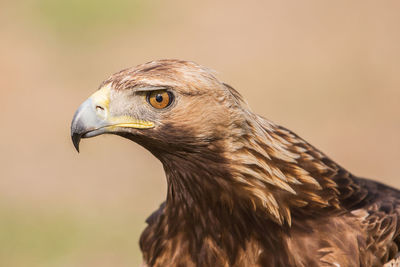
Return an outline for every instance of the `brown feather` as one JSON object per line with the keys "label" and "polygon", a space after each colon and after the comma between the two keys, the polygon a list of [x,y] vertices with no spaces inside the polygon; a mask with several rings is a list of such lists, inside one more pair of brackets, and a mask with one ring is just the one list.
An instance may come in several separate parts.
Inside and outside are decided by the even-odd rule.
{"label": "brown feather", "polygon": [[398,252],[399,236],[400,192],[384,185],[354,176],[294,133],[251,112],[241,95],[229,85],[219,82],[209,70],[191,62],[175,60],[161,60],[147,63],[134,68],[124,70],[110,77],[102,85],[111,84],[115,92],[148,86],[173,90],[180,98],[168,117],[163,117],[159,127],[140,135],[119,134],[142,145],[153,153],[163,164],[168,184],[167,201],[147,219],[148,225],[141,237],[140,243],[145,263],[149,266],[365,266],[381,266],[395,257]]}

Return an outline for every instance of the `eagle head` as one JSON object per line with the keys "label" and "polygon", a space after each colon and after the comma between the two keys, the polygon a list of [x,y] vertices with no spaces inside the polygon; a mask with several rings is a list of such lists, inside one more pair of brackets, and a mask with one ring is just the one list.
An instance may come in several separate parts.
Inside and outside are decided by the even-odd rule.
{"label": "eagle head", "polygon": [[231,133],[232,123],[237,123],[241,113],[236,111],[241,107],[241,100],[237,92],[227,85],[217,80],[211,71],[192,62],[173,60],[159,60],[123,70],[113,75],[102,83],[99,89],[80,106],[74,116],[71,127],[71,132],[73,143],[78,151],[81,138],[88,138],[103,134],[116,134],[130,139],[144,146],[156,155],[176,153],[180,151],[195,152],[201,148],[216,149],[216,141],[228,138]]}

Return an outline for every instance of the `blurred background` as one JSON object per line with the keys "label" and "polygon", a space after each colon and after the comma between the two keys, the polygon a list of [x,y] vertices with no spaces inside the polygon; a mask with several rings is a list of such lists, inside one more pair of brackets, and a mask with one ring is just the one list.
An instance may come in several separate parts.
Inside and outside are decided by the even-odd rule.
{"label": "blurred background", "polygon": [[141,261],[138,240],[146,218],[165,199],[166,184],[161,164],[145,150],[132,142],[111,135],[82,141],[80,154],[76,153],[70,140],[70,123],[75,110],[97,88],[101,81],[120,69],[161,58],[175,58],[191,60],[216,70],[219,78],[239,90],[245,97],[254,111],[294,131],[354,173],[375,179],[400,188],[398,169],[400,164],[400,1],[309,1],[221,1],[57,0],[32,0],[10,1],[2,0],[0,7],[0,266],[10,267],[19,266],[138,266]]}

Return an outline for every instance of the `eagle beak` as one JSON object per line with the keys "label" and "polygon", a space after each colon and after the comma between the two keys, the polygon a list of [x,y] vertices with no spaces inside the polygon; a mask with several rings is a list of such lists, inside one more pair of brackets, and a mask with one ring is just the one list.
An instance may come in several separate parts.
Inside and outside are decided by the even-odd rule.
{"label": "eagle beak", "polygon": [[129,116],[119,116],[115,117],[110,115],[109,109],[110,95],[110,86],[105,86],[96,92],[84,102],[81,105],[75,113],[71,125],[71,137],[75,148],[79,153],[79,146],[81,138],[88,138],[100,135],[106,133],[115,133],[124,128],[134,128],[141,129],[152,128],[154,127],[154,123],[133,118]]}

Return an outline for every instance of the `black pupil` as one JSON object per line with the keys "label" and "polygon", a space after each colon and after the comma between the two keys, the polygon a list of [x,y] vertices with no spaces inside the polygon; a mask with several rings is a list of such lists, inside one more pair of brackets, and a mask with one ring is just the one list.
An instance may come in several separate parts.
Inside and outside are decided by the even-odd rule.
{"label": "black pupil", "polygon": [[160,103],[163,101],[163,96],[161,94],[157,94],[155,98],[156,101]]}

